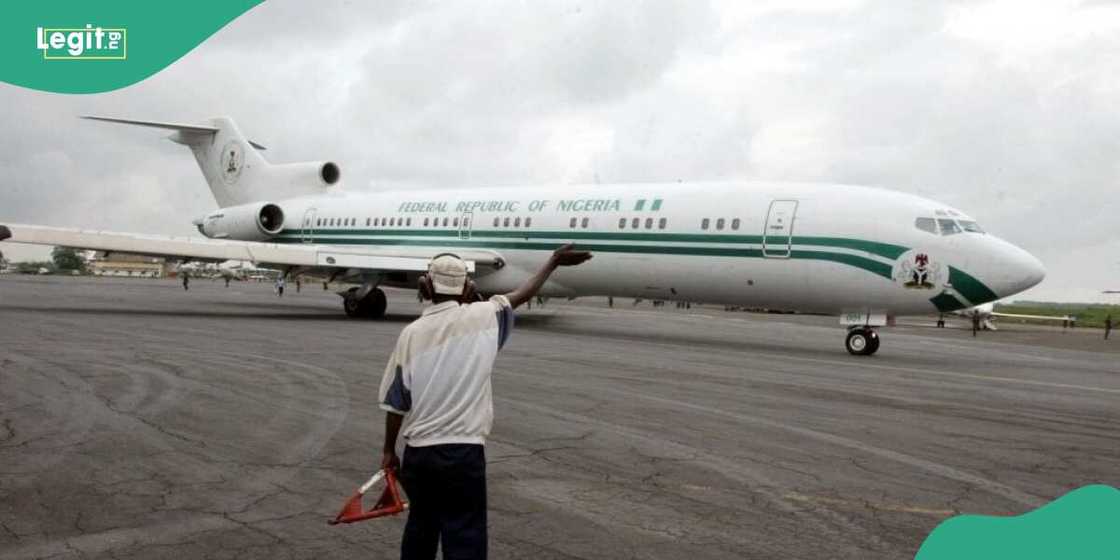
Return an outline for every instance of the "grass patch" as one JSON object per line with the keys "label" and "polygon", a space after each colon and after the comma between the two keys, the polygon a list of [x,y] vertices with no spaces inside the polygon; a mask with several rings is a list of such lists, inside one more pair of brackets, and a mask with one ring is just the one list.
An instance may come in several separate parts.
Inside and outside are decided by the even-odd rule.
{"label": "grass patch", "polygon": [[[995,311],[1004,313],[1058,316],[1069,315],[1075,317],[1077,327],[1103,328],[1106,317],[1111,316],[1115,327],[1120,320],[1120,305],[1068,303],[1031,302],[1017,302],[1013,304],[1000,304],[995,307]],[[1000,321],[1045,324],[1055,325],[1055,321],[1036,321],[1001,317]]]}

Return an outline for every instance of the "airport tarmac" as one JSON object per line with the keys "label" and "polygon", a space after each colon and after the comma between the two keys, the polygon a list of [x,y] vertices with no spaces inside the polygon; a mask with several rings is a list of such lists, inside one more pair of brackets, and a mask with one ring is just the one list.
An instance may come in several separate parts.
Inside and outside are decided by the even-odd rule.
{"label": "airport tarmac", "polygon": [[[690,558],[909,558],[937,523],[957,513],[1021,515],[1083,484],[1120,482],[1120,341],[1100,341],[1100,332],[1008,328],[974,338],[966,330],[926,328],[920,321],[883,331],[883,349],[870,359],[846,354],[835,318],[731,313],[712,308],[634,307],[620,299],[613,310],[595,302],[557,302],[520,314],[514,335],[497,362],[494,378],[496,421],[488,446],[491,558]],[[420,309],[411,292],[390,293],[390,316],[382,321],[346,319],[337,296],[311,283],[278,299],[267,284],[194,280],[188,293],[172,280],[0,276],[0,558],[397,558],[404,516],[331,527],[326,522],[379,462],[383,417],[375,402],[382,369],[399,331]]]}

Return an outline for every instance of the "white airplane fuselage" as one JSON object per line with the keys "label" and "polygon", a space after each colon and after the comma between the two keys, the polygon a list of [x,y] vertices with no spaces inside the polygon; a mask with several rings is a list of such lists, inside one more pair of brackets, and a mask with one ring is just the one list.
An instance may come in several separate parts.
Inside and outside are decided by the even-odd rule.
{"label": "white airplane fuselage", "polygon": [[[495,251],[506,266],[475,278],[481,292],[508,292],[528,278],[558,245],[571,242],[596,254],[585,266],[558,270],[541,293],[553,296],[609,296],[666,299],[835,314],[870,313],[901,315],[951,311],[978,305],[1025,290],[1039,282],[1045,273],[1040,262],[1022,249],[986,233],[963,231],[959,223],[972,221],[963,212],[929,199],[886,190],[844,185],[759,182],[607,185],[439,190],[307,196],[273,202],[283,209],[283,230],[270,241],[339,247],[415,246]],[[957,222],[956,231],[926,231],[915,226],[918,218]]]}
{"label": "white airplane fuselage", "polygon": [[239,260],[279,270],[288,275],[310,274],[359,286],[343,289],[343,309],[350,317],[384,317],[387,301],[381,286],[414,287],[432,257],[442,252],[460,252],[481,293],[507,293],[525,282],[560,244],[571,243],[595,256],[582,266],[557,270],[541,290],[542,296],[609,296],[697,302],[839,315],[849,328],[845,344],[851,354],[872,355],[880,346],[875,328],[889,323],[890,316],[950,312],[985,304],[1023,291],[1039,283],[1046,274],[1040,262],[1022,249],[985,232],[966,214],[936,201],[883,189],[831,184],[743,182],[560,186],[351,193],[341,190],[339,166],[330,161],[271,164],[260,154],[261,146],[247,139],[228,116],[191,124],[89,116],[93,120],[174,131],[169,139],[190,148],[220,209],[194,221],[206,240],[18,224],[0,224],[0,240],[215,261]]}

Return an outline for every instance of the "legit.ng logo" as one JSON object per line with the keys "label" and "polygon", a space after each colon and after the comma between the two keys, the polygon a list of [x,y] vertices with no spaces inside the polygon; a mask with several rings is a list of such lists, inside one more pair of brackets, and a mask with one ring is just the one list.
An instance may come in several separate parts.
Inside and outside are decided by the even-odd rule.
{"label": "legit.ng logo", "polygon": [[91,24],[86,24],[84,28],[37,28],[37,48],[42,51],[44,60],[123,60],[127,58],[127,28],[109,28],[95,27]]}

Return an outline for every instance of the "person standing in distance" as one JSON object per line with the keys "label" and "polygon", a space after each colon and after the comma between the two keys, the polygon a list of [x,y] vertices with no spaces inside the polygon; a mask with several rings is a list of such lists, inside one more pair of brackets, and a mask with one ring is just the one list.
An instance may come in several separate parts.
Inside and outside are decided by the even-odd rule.
{"label": "person standing in distance", "polygon": [[[468,279],[466,264],[455,254],[437,255],[429,264],[428,273],[418,279],[422,298],[433,302],[418,319],[404,328],[386,367],[379,391],[380,407],[386,411],[382,469],[400,469],[400,480],[410,500],[409,513],[402,540],[401,558],[405,560],[433,560],[440,544],[445,559],[485,559],[488,546],[484,442],[490,431],[493,417],[491,375],[496,354],[507,342],[514,324],[513,310],[531,299],[558,267],[579,265],[591,258],[590,252],[576,251],[570,243],[556,250],[545,265],[519,288],[505,295],[495,295],[487,301],[476,301],[473,282]],[[398,434],[403,448],[403,463],[398,457]]]}

